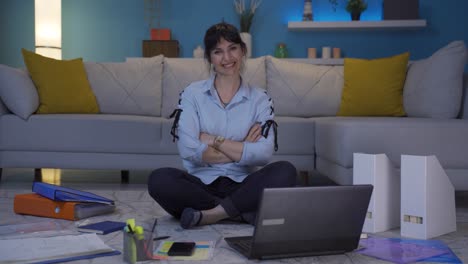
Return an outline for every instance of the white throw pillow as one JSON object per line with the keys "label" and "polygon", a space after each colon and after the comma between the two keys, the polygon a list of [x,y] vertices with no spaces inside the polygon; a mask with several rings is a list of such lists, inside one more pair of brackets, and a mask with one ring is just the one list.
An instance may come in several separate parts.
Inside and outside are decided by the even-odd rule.
{"label": "white throw pillow", "polygon": [[341,98],[341,94],[343,87],[343,66],[325,66],[315,65],[278,59],[268,56],[266,60],[267,88],[268,93],[274,101],[276,116],[283,116],[305,117],[322,116],[335,116],[339,109]]}
{"label": "white throw pillow", "polygon": [[91,87],[97,99],[101,113],[108,114],[127,114],[151,116],[161,116],[161,109],[163,56],[156,56],[149,59],[129,61],[122,63],[101,63],[85,62],[85,67]]}
{"label": "white throw pillow", "polygon": [[243,80],[250,84],[250,86],[259,88],[266,89],[266,75],[265,56],[264,56],[252,59],[247,59],[244,72],[242,73]]}
{"label": "white throw pillow", "polygon": [[462,98],[463,74],[465,65],[467,61],[467,50],[463,41],[454,41],[437,51],[430,57],[426,59],[416,61],[410,64],[407,74],[403,93],[404,107],[405,111],[409,117],[448,118],[456,118],[460,110]]}
{"label": "white throw pillow", "polygon": [[23,70],[14,68],[4,65],[0,65],[0,96],[5,105],[12,113],[26,120],[30,115],[36,111],[39,105],[39,97],[35,85],[27,72]]}

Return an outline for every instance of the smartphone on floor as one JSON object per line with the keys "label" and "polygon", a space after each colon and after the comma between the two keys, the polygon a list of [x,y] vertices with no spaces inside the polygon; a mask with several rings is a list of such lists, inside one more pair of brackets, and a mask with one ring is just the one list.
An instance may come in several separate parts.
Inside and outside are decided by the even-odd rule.
{"label": "smartphone on floor", "polygon": [[194,254],[196,243],[194,242],[174,242],[171,246],[168,252],[168,256],[190,256]]}

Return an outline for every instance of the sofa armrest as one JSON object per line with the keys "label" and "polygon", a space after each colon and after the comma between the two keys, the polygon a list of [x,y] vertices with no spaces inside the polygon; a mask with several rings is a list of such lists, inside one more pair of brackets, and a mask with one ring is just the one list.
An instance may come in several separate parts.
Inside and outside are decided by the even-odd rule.
{"label": "sofa armrest", "polygon": [[460,118],[463,119],[468,119],[468,72],[465,72],[464,76],[463,77],[463,91],[462,102],[462,106],[460,112]]}

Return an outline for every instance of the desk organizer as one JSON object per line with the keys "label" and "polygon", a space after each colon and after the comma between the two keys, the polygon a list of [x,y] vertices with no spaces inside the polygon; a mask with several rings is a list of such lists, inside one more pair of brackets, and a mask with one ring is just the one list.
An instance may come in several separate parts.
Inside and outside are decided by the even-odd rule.
{"label": "desk organizer", "polygon": [[138,261],[143,261],[153,259],[152,255],[153,253],[153,242],[151,234],[146,235],[139,238],[138,235],[123,231],[123,258],[126,263],[135,263]]}

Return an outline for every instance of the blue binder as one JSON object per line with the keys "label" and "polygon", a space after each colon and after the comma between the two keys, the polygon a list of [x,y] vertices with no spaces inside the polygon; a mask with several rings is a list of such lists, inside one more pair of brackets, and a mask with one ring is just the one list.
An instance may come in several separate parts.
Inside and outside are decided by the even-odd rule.
{"label": "blue binder", "polygon": [[40,182],[34,182],[32,187],[32,191],[40,195],[55,201],[62,201],[85,202],[89,202],[109,204],[114,204],[114,201],[104,197],[88,192],[78,190],[56,185]]}

